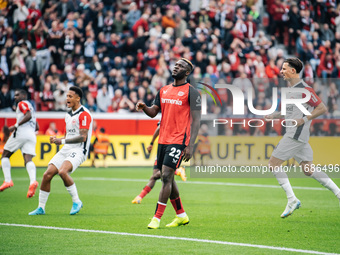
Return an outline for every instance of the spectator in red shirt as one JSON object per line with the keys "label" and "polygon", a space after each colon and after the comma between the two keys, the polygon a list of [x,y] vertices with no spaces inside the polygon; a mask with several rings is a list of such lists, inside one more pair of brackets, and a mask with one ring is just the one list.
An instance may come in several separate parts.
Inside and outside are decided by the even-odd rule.
{"label": "spectator in red shirt", "polygon": [[323,54],[320,59],[320,65],[318,66],[317,73],[319,77],[326,78],[330,78],[333,72],[334,67],[334,63],[332,57],[332,55],[327,53],[328,54]]}
{"label": "spectator in red shirt", "polygon": [[272,59],[270,59],[269,64],[266,66],[265,71],[268,78],[277,78],[280,72],[279,68],[275,65],[275,61]]}
{"label": "spectator in red shirt", "polygon": [[144,13],[138,21],[133,25],[132,29],[134,33],[134,34],[136,38],[138,28],[141,26],[143,27],[144,31],[149,31],[148,21],[149,15],[145,13]]}
{"label": "spectator in red shirt", "polygon": [[272,6],[271,11],[272,9],[271,13],[273,20],[272,24],[271,25],[271,34],[274,35],[275,35],[277,29],[279,32],[279,38],[278,38],[280,43],[283,43],[285,23],[283,19],[283,15],[285,14],[285,7],[282,3],[281,0],[275,0],[274,4]]}
{"label": "spectator in red shirt", "polygon": [[157,49],[157,47],[155,43],[151,43],[149,47],[149,48],[145,54],[145,58],[147,67],[152,75],[153,75],[157,72],[156,71],[155,69],[158,63],[159,53]]}

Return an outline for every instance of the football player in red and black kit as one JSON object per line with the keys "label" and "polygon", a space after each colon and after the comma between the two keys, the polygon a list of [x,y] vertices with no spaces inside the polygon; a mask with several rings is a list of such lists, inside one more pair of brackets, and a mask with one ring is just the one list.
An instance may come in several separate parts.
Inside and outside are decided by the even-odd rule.
{"label": "football player in red and black kit", "polygon": [[164,212],[169,197],[172,204],[176,212],[176,218],[166,227],[174,227],[189,224],[189,218],[184,210],[179,195],[179,191],[174,176],[175,169],[179,167],[182,160],[187,161],[191,158],[195,141],[197,136],[200,124],[201,102],[201,98],[199,92],[186,81],[193,69],[193,64],[188,60],[183,58],[176,62],[171,76],[174,78],[174,83],[161,88],[156,97],[154,103],[151,107],[146,106],[144,102],[138,102],[136,106],[137,111],[142,110],[149,116],[153,118],[161,111],[162,114],[158,144],[157,160],[158,168],[161,169],[162,179],[162,186],[156,208],[155,214],[148,226],[151,229],[157,229],[160,225],[160,220]]}

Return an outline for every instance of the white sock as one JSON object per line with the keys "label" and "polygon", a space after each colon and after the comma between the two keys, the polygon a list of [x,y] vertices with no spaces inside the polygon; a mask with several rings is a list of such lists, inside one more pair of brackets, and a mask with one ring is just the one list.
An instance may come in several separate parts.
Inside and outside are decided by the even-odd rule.
{"label": "white sock", "polygon": [[39,206],[37,207],[40,207],[45,210],[45,206],[47,202],[49,194],[51,193],[49,192],[45,192],[47,191],[40,190],[39,195]]}
{"label": "white sock", "polygon": [[186,212],[184,212],[180,214],[177,214],[177,217],[182,218],[183,218],[187,216]]}
{"label": "white sock", "polygon": [[27,171],[30,179],[30,186],[35,180],[36,182],[36,167],[33,161],[31,161],[27,163],[26,166]]}
{"label": "white sock", "polygon": [[159,219],[155,217],[152,218],[155,219],[159,222],[160,222],[160,219]]}
{"label": "white sock", "polygon": [[274,175],[278,181],[278,182],[283,189],[286,193],[286,195],[289,203],[290,202],[295,201],[296,197],[294,193],[288,178],[287,174],[280,168],[280,170],[275,170],[274,168],[273,173]]}
{"label": "white sock", "polygon": [[340,199],[340,190],[338,186],[331,180],[325,172],[320,171],[316,171],[310,176],[316,180],[325,187],[331,191]]}
{"label": "white sock", "polygon": [[11,167],[9,158],[5,157],[4,158],[3,157],[1,161],[2,165],[2,168],[4,176],[5,182],[10,182],[11,180]]}
{"label": "white sock", "polygon": [[75,202],[80,202],[80,201],[77,190],[75,183],[74,184],[68,187],[66,187],[67,191],[68,191],[72,198],[72,201]]}

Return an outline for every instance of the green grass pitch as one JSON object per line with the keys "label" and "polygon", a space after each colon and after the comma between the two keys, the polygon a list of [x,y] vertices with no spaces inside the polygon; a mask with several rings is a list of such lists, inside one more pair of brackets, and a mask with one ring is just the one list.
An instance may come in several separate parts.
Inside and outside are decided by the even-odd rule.
{"label": "green grass pitch", "polygon": [[[183,205],[190,218],[190,225],[169,229],[164,226],[174,218],[175,213],[169,201],[161,223],[161,228],[157,230],[148,230],[147,226],[153,215],[161,184],[159,180],[155,187],[143,200],[139,205],[131,204],[131,200],[141,191],[152,172],[152,167],[116,168],[79,168],[72,176],[76,183],[80,197],[85,207],[75,216],[68,215],[73,203],[60,178],[56,176],[52,182],[52,188],[46,208],[46,216],[28,216],[28,212],[34,210],[38,205],[38,191],[35,197],[27,200],[28,176],[24,168],[12,169],[13,187],[0,193],[0,223],[20,224],[130,233],[163,236],[181,237],[299,249],[340,254],[340,209],[338,199],[328,190],[295,189],[295,193],[302,203],[302,207],[291,216],[283,220],[279,217],[286,205],[286,198],[282,188],[221,185],[215,185],[210,182],[216,182],[273,185],[278,185],[276,179],[196,179],[188,178],[188,183],[180,182],[177,178]],[[50,229],[42,229],[0,225],[0,254],[291,254],[291,251],[263,249],[255,247],[246,247],[224,244],[196,242],[185,240],[170,240],[151,237],[133,236],[102,233],[81,232]],[[292,186],[322,188],[315,180],[306,178],[291,179]],[[45,169],[38,169],[37,173],[39,184]],[[189,182],[209,182],[209,184],[197,184]],[[340,179],[335,179],[336,184],[340,185]]]}

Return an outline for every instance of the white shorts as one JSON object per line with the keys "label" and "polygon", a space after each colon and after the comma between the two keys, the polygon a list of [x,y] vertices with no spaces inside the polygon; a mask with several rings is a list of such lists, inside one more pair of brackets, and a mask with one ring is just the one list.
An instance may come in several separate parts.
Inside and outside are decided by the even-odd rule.
{"label": "white shorts", "polygon": [[50,160],[49,164],[51,164],[55,165],[57,169],[59,169],[63,163],[63,162],[67,160],[67,161],[71,162],[72,166],[72,171],[71,173],[75,171],[86,159],[86,157],[84,154],[82,149],[77,149],[71,148],[73,149],[64,150],[62,149]]}
{"label": "white shorts", "polygon": [[29,136],[25,137],[18,137],[18,136],[14,138],[12,133],[12,135],[9,138],[4,147],[4,150],[6,150],[14,153],[15,152],[19,149],[21,150],[22,154],[26,154],[34,156],[36,156],[36,136],[34,135],[33,137]]}
{"label": "white shorts", "polygon": [[280,141],[274,150],[272,154],[272,156],[285,161],[294,158],[299,164],[303,161],[313,161],[313,151],[309,143],[305,143],[301,142],[289,137],[285,136],[280,140]]}

